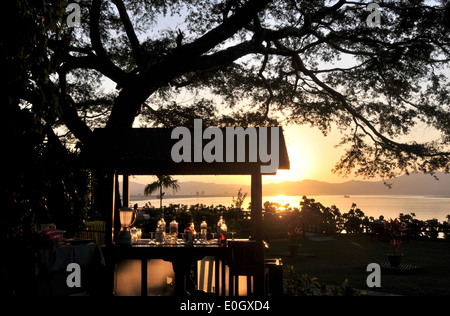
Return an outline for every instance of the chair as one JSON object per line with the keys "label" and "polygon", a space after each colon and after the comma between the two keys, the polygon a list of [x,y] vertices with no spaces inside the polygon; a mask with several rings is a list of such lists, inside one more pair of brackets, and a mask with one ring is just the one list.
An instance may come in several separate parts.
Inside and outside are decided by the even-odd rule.
{"label": "chair", "polygon": [[216,290],[213,282],[214,280],[214,274],[215,257],[207,256],[200,261],[200,265],[197,270],[198,276],[197,278],[198,290],[203,291],[206,293],[211,293]]}
{"label": "chair", "polygon": [[230,252],[228,261],[229,273],[229,296],[239,296],[239,276],[247,276],[247,295],[254,294],[263,295],[267,295],[267,290],[265,284],[267,283],[268,273],[268,269],[265,265],[264,260],[264,253],[263,244],[259,245],[254,241],[229,241],[228,245]]}
{"label": "chair", "polygon": [[384,240],[386,233],[386,228],[383,222],[374,222],[370,224],[372,238],[376,236],[378,240]]}

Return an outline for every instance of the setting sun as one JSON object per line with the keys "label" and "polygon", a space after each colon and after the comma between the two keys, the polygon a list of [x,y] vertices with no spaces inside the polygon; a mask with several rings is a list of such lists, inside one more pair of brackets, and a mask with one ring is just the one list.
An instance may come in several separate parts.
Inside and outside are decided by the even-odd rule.
{"label": "setting sun", "polygon": [[340,156],[340,151],[333,146],[338,142],[339,135],[335,134],[325,137],[318,129],[314,129],[307,126],[289,126],[284,128],[286,142],[290,163],[290,170],[278,170],[277,176],[263,176],[264,183],[277,183],[285,181],[299,181],[307,179],[319,179],[325,181],[333,181],[336,176],[330,171],[338,160]]}

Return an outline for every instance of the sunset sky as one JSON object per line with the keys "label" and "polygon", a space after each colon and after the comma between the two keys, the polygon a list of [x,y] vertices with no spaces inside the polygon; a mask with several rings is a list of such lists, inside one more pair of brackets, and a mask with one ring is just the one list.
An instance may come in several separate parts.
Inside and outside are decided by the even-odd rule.
{"label": "sunset sky", "polygon": [[[289,126],[283,128],[291,166],[291,170],[280,170],[276,176],[263,176],[263,183],[275,183],[285,181],[300,181],[306,179],[311,179],[330,182],[343,182],[347,180],[331,172],[335,164],[341,156],[342,150],[334,147],[341,140],[341,135],[338,131],[334,131],[326,137],[322,134],[318,128],[312,128],[308,126]],[[250,184],[250,176],[222,176],[175,176],[180,182],[191,181],[210,182],[226,184]],[[185,24],[184,17],[175,15],[167,17],[161,17],[157,26],[155,32],[160,28],[180,28]],[[353,63],[352,58],[343,54],[340,61],[337,61],[332,65],[345,67]],[[193,100],[194,96],[188,94],[177,97],[177,103],[183,104]],[[132,181],[146,184],[153,181],[153,177],[135,177]],[[116,85],[106,78],[105,87],[106,90],[114,91]],[[136,127],[138,127],[138,122],[136,121]],[[225,108],[220,111],[227,111]]]}
{"label": "sunset sky", "polygon": [[[345,178],[331,171],[339,160],[343,153],[343,148],[338,148],[334,147],[341,141],[342,136],[338,130],[334,129],[325,137],[318,128],[308,126],[304,126],[284,126],[284,133],[291,165],[291,170],[280,170],[276,176],[263,176],[263,183],[276,183],[284,181],[298,181],[309,179],[334,183],[344,182],[353,179],[364,180],[362,177],[356,178],[352,176]],[[250,184],[250,176],[174,176],[181,182],[192,181],[209,182],[225,184]],[[430,127],[423,128],[423,125],[419,125],[412,129],[412,134],[406,138],[397,139],[397,141],[420,141],[436,139],[440,136],[432,131]],[[355,63],[354,57],[346,54],[340,54],[340,60],[335,60],[329,64],[322,62],[320,64],[322,68],[339,67],[345,68],[353,66]],[[169,17],[162,17],[158,27],[167,28],[165,27],[179,28],[185,23],[183,17],[171,16]],[[188,104],[199,96],[195,96],[187,93],[177,97],[176,102],[180,104]],[[135,177],[132,181],[146,184],[153,181],[153,177]],[[110,82],[107,78],[104,87],[107,90],[114,91],[116,85]],[[450,76],[450,70],[445,68],[444,73]],[[220,112],[227,112],[229,109],[222,108]],[[139,127],[138,119],[136,120],[135,127]],[[374,181],[379,179],[369,179]]]}
{"label": "sunset sky", "polygon": [[[343,182],[348,180],[348,178],[344,178],[331,172],[342,153],[342,149],[334,147],[340,142],[342,136],[335,128],[325,137],[318,128],[307,126],[290,125],[292,126],[283,126],[285,139],[290,160],[291,170],[279,170],[276,176],[271,175],[263,176],[263,183],[275,183],[285,181],[299,181],[307,179],[311,179],[329,182]],[[189,181],[210,182],[226,184],[240,183],[243,184],[250,184],[250,176],[175,176],[181,182]],[[132,181],[146,184],[153,181],[153,177],[146,177],[141,176],[132,178]],[[104,86],[105,90],[115,91],[115,84],[106,80]],[[182,96],[175,101],[181,104],[196,97],[190,96]],[[137,119],[133,127],[140,127],[140,123]],[[220,109],[225,113],[228,109]]]}
{"label": "sunset sky", "polygon": [[[342,182],[347,180],[331,172],[331,170],[339,159],[341,155],[341,149],[334,147],[339,142],[341,135],[336,131],[331,133],[326,137],[316,128],[312,128],[308,126],[289,126],[284,128],[285,138],[291,165],[291,170],[279,170],[276,176],[271,175],[263,176],[263,183],[273,183],[285,181],[300,181],[306,179],[311,179],[330,182]],[[180,182],[191,181],[210,182],[226,184],[232,183],[250,184],[250,176],[175,176]],[[148,183],[153,181],[151,177],[137,177],[131,180],[141,183]]]}
{"label": "sunset sky", "polygon": [[[367,180],[360,177],[356,178],[351,176],[345,178],[331,171],[339,160],[343,152],[342,148],[334,146],[340,142],[342,135],[335,129],[330,132],[327,136],[324,136],[318,128],[314,128],[306,126],[290,126],[284,127],[284,133],[291,166],[291,170],[279,170],[276,176],[271,175],[263,176],[263,183],[276,183],[284,181],[301,181],[307,179],[322,181],[333,183],[341,183],[352,179]],[[181,182],[194,181],[227,184],[250,184],[251,179],[250,176],[179,176],[175,175],[173,176]],[[436,137],[437,135],[429,128],[425,128],[418,126],[413,131],[410,137],[401,140],[408,141],[414,140],[419,141]],[[141,177],[133,177],[131,181],[147,184],[153,181],[153,177]],[[368,179],[373,181],[381,179]]]}

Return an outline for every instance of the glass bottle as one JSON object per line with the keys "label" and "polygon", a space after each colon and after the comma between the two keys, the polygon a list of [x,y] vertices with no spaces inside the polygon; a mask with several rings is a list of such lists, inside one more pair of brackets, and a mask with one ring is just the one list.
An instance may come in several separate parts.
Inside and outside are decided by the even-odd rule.
{"label": "glass bottle", "polygon": [[200,231],[200,238],[204,241],[208,240],[207,239],[207,229],[208,229],[206,221],[206,217],[203,217],[203,220],[200,226],[201,230]]}
{"label": "glass bottle", "polygon": [[175,217],[169,225],[169,235],[168,237],[169,243],[173,244],[177,244],[178,242],[178,224],[176,220],[176,218]]}
{"label": "glass bottle", "polygon": [[194,223],[194,219],[192,218],[191,217],[190,228],[193,234],[193,238],[194,240],[196,236],[196,232]]}
{"label": "glass bottle", "polygon": [[155,235],[155,241],[157,245],[159,245],[163,243],[165,238],[166,230],[166,224],[164,218],[164,213],[162,213],[161,218],[157,223],[157,225]]}
{"label": "glass bottle", "polygon": [[195,228],[194,223],[192,218],[190,224],[185,230],[184,233],[185,242],[188,243],[192,243],[194,242],[195,234]]}
{"label": "glass bottle", "polygon": [[222,219],[222,223],[220,227],[219,235],[218,240],[219,238],[219,245],[224,246],[226,245],[227,237],[227,226],[224,219],[223,221]]}
{"label": "glass bottle", "polygon": [[156,229],[155,232],[155,241],[156,245],[158,245],[162,244],[163,240],[163,236],[161,228],[161,221],[160,219],[157,223]]}
{"label": "glass bottle", "polygon": [[170,223],[169,230],[169,234],[172,236],[176,236],[177,238],[178,234],[178,224],[176,220],[176,218],[174,218],[172,222]]}
{"label": "glass bottle", "polygon": [[223,221],[223,217],[221,214],[218,222],[217,225],[217,233],[220,234],[220,229],[222,225]]}
{"label": "glass bottle", "polygon": [[161,215],[161,220],[160,218],[161,224],[161,228],[165,236],[166,232],[166,223],[164,219],[164,212],[162,212]]}

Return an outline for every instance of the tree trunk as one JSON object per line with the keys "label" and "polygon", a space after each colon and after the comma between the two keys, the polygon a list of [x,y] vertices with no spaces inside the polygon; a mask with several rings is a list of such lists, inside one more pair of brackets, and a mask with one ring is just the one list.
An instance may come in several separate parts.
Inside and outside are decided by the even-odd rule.
{"label": "tree trunk", "polygon": [[162,214],[162,198],[163,200],[162,191],[162,185],[160,185],[160,209]]}
{"label": "tree trunk", "polygon": [[[106,126],[108,128],[131,128],[135,119],[139,114],[142,104],[144,104],[147,99],[163,85],[159,82],[152,82],[147,79],[145,83],[144,80],[141,76],[136,76],[135,80],[131,80],[129,84],[123,88],[116,99]],[[154,75],[158,77],[158,73]]]}

